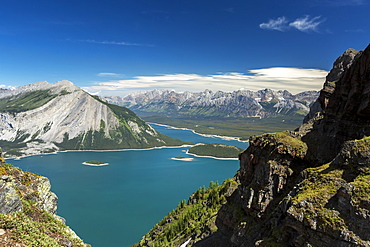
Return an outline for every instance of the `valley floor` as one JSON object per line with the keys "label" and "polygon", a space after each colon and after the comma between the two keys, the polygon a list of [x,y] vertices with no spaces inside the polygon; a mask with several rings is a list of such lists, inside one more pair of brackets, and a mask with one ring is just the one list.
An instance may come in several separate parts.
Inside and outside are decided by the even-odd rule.
{"label": "valley floor", "polygon": [[237,138],[244,141],[248,140],[250,136],[263,134],[265,133],[278,132],[286,130],[294,130],[303,122],[303,116],[298,115],[296,116],[283,116],[263,118],[229,118],[225,119],[207,118],[171,118],[159,116],[143,116],[142,118],[147,122],[151,122],[153,123],[167,125],[179,128],[185,128],[193,130],[197,133],[202,134],[225,136]]}

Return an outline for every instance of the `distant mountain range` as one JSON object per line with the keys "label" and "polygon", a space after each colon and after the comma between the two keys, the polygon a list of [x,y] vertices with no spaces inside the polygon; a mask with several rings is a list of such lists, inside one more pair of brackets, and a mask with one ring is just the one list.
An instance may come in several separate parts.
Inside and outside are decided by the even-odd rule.
{"label": "distant mountain range", "polygon": [[53,84],[44,81],[23,86],[13,90],[0,90],[0,145],[8,155],[23,155],[47,152],[51,152],[62,149],[72,150],[77,149],[109,149],[142,148],[170,145],[178,145],[182,142],[163,135],[152,128],[129,109],[108,103],[87,93],[69,81],[61,81]]}
{"label": "distant mountain range", "polygon": [[142,116],[158,115],[170,117],[220,117],[224,118],[231,117],[264,117],[280,115],[306,115],[309,111],[310,105],[316,100],[319,95],[319,91],[307,91],[294,95],[286,90],[277,91],[266,89],[255,92],[248,90],[241,90],[230,92],[224,92],[220,91],[214,92],[207,90],[195,93],[191,92],[185,92],[179,93],[172,90],[158,90],[156,89],[152,91],[134,93],[124,97],[114,96],[104,96],[107,102],[127,107]]}

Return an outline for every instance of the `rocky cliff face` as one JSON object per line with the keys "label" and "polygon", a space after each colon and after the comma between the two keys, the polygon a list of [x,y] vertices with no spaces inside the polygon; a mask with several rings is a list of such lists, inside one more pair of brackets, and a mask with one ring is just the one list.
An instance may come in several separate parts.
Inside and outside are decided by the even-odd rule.
{"label": "rocky cliff face", "polygon": [[180,143],[157,132],[127,108],[111,105],[85,92],[69,81],[62,81],[52,84],[44,81],[20,87],[14,90],[4,90],[0,92],[0,140],[3,140],[2,146],[10,155],[9,149],[23,147],[22,152],[26,154],[47,151],[55,151],[60,148],[69,149],[106,149],[129,148],[140,148],[176,144]]}
{"label": "rocky cliff face", "polygon": [[70,228],[65,225],[65,220],[55,214],[56,212],[58,199],[56,195],[50,191],[50,183],[47,178],[29,172],[25,172],[20,169],[9,164],[0,164],[0,246],[87,246]]}
{"label": "rocky cliff face", "polygon": [[309,91],[294,95],[285,90],[283,91],[275,91],[268,89],[255,92],[247,90],[240,90],[232,92],[224,92],[220,91],[214,92],[208,90],[198,93],[186,92],[182,93],[178,93],[168,90],[155,90],[148,92],[131,94],[123,98],[115,96],[106,96],[107,101],[116,104],[128,107],[139,114],[148,115],[161,115],[177,117],[183,116],[184,117],[262,117],[273,116],[281,114],[297,114],[304,115],[308,113],[310,104],[315,101],[318,96],[318,92],[314,91]]}
{"label": "rocky cliff face", "polygon": [[196,246],[370,246],[370,138],[370,100],[370,46],[363,52],[348,50],[337,62],[344,58],[343,66],[335,66],[327,78],[326,83],[318,101],[322,110],[317,116],[309,120],[296,131],[268,134],[251,138],[249,148],[240,155],[240,170],[238,175],[241,184],[228,199],[227,203],[220,209],[216,222],[219,231],[194,245]]}

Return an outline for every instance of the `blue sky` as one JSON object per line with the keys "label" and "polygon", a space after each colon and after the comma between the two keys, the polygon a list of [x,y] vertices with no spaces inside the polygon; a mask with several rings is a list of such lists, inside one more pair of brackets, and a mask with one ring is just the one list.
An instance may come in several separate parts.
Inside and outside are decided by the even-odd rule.
{"label": "blue sky", "polygon": [[237,0],[120,0],[89,1],[73,0],[46,0],[42,1],[0,0],[0,84],[4,87],[15,87],[44,80],[52,83],[61,80],[69,80],[91,93],[123,96],[133,91],[157,88],[175,89],[176,91],[231,90],[242,88],[256,90],[264,88],[285,89],[295,92],[320,89],[327,71],[331,69],[334,60],[348,48],[365,49],[370,40],[370,0],[263,0],[259,1]]}

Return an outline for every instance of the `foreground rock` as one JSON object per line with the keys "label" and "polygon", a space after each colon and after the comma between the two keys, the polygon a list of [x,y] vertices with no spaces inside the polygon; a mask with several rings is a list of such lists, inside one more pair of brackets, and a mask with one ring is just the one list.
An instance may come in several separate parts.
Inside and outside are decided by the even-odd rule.
{"label": "foreground rock", "polygon": [[[363,52],[347,51],[336,63],[347,59],[346,66],[342,66],[343,70],[337,72],[338,64],[335,65],[325,84],[318,101],[322,110],[304,124],[297,131],[265,135],[251,138],[249,148],[240,155],[240,168],[239,177],[241,184],[218,213],[217,223],[218,233],[205,240],[198,242],[195,246],[210,246],[211,241],[223,241],[229,246],[370,246],[370,138],[370,105],[370,46]],[[330,81],[333,72],[338,81]]]}
{"label": "foreground rock", "polygon": [[0,165],[0,246],[88,246],[66,225],[64,219],[56,215],[58,199],[56,195],[50,191],[50,183],[47,178],[29,172],[25,172],[20,169],[9,164],[4,163]]}

